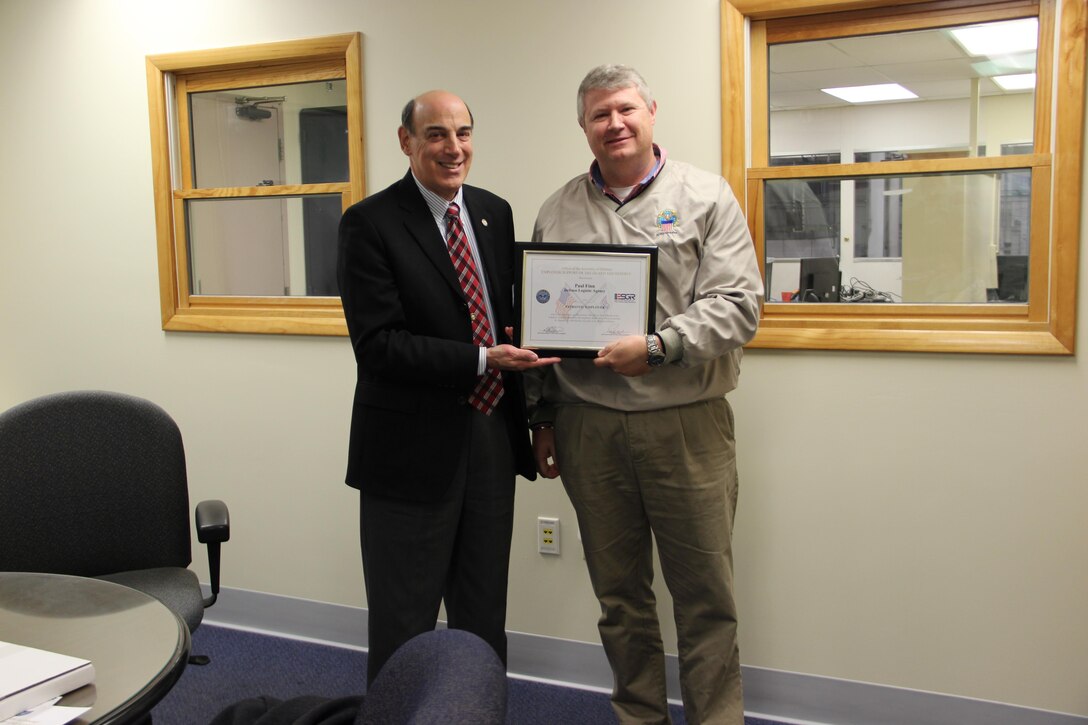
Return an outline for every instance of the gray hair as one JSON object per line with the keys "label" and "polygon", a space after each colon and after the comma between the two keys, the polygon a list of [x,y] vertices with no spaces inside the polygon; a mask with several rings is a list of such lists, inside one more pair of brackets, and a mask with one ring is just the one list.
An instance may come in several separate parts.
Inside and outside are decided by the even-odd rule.
{"label": "gray hair", "polygon": [[[401,125],[408,131],[410,135],[415,136],[414,121],[414,112],[418,101],[418,97],[412,97],[404,107],[401,114]],[[474,119],[471,110],[462,99],[470,118],[470,122],[474,127]]]}
{"label": "gray hair", "polygon": [[590,70],[581,83],[578,89],[577,102],[577,112],[579,125],[584,128],[585,96],[591,90],[615,90],[632,87],[637,91],[644,101],[648,109],[653,106],[653,96],[642,76],[632,67],[620,64],[605,64]]}

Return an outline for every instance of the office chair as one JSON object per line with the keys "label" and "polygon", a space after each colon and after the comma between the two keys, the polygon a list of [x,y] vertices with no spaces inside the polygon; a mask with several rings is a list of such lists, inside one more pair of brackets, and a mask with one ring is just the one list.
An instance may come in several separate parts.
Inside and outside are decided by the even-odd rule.
{"label": "office chair", "polygon": [[502,725],[506,722],[507,684],[505,669],[495,651],[478,636],[463,630],[438,629],[417,635],[395,651],[363,696],[329,698],[317,695],[302,695],[283,700],[267,695],[239,700],[218,713],[209,725],[382,725]]}
{"label": "office chair", "polygon": [[418,635],[399,647],[385,664],[367,691],[356,725],[437,725],[447,723],[472,723],[476,725],[502,725],[506,718],[507,687],[505,669],[495,651],[481,638],[465,630],[439,629]]}
{"label": "office chair", "polygon": [[[184,451],[179,427],[163,409],[144,399],[113,392],[75,391],[46,395],[15,406],[0,415],[0,571],[32,571],[101,578],[134,588],[157,598],[184,619],[191,633],[201,623],[204,608],[213,605],[219,592],[220,545],[229,539],[229,515],[225,503],[214,499],[198,503],[195,514],[198,541],[207,545],[212,595],[204,600],[196,574],[187,568],[191,562],[189,504]],[[206,658],[193,657],[193,663],[207,662]]]}

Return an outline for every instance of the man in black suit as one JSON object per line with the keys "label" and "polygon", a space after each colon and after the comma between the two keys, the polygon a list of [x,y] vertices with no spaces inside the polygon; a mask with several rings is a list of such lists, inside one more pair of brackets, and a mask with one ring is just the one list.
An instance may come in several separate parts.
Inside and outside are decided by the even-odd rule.
{"label": "man in black suit", "polygon": [[529,442],[520,370],[557,362],[509,344],[513,321],[514,229],[510,204],[492,193],[464,184],[472,159],[473,119],[466,104],[454,94],[432,90],[407,103],[397,135],[411,170],[398,182],[349,208],[340,222],[338,280],[358,373],[352,415],[346,483],[361,491],[361,545],[369,614],[368,683],[400,644],[436,625],[440,603],[444,600],[449,626],[478,634],[506,661],[505,615],[515,473],[535,479],[535,466]]}

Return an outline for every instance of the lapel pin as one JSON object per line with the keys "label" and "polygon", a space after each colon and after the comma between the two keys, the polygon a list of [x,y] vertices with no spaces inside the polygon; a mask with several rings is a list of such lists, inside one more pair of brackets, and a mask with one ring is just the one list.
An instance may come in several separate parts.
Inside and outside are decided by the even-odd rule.
{"label": "lapel pin", "polygon": [[488,227],[488,222],[485,217],[481,219],[481,224],[486,227],[487,225]]}

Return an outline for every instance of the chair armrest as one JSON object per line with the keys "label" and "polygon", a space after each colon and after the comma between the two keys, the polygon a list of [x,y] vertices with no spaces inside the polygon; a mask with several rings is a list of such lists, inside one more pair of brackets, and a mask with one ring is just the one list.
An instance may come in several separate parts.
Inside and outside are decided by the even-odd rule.
{"label": "chair armrest", "polygon": [[198,503],[195,515],[198,541],[201,543],[224,542],[229,540],[230,529],[228,508],[222,500],[206,500]]}
{"label": "chair armrest", "polygon": [[206,500],[198,503],[195,515],[198,541],[208,546],[209,567],[211,596],[205,599],[203,603],[205,608],[212,606],[216,601],[220,587],[220,544],[230,539],[229,513],[226,504],[220,500]]}

